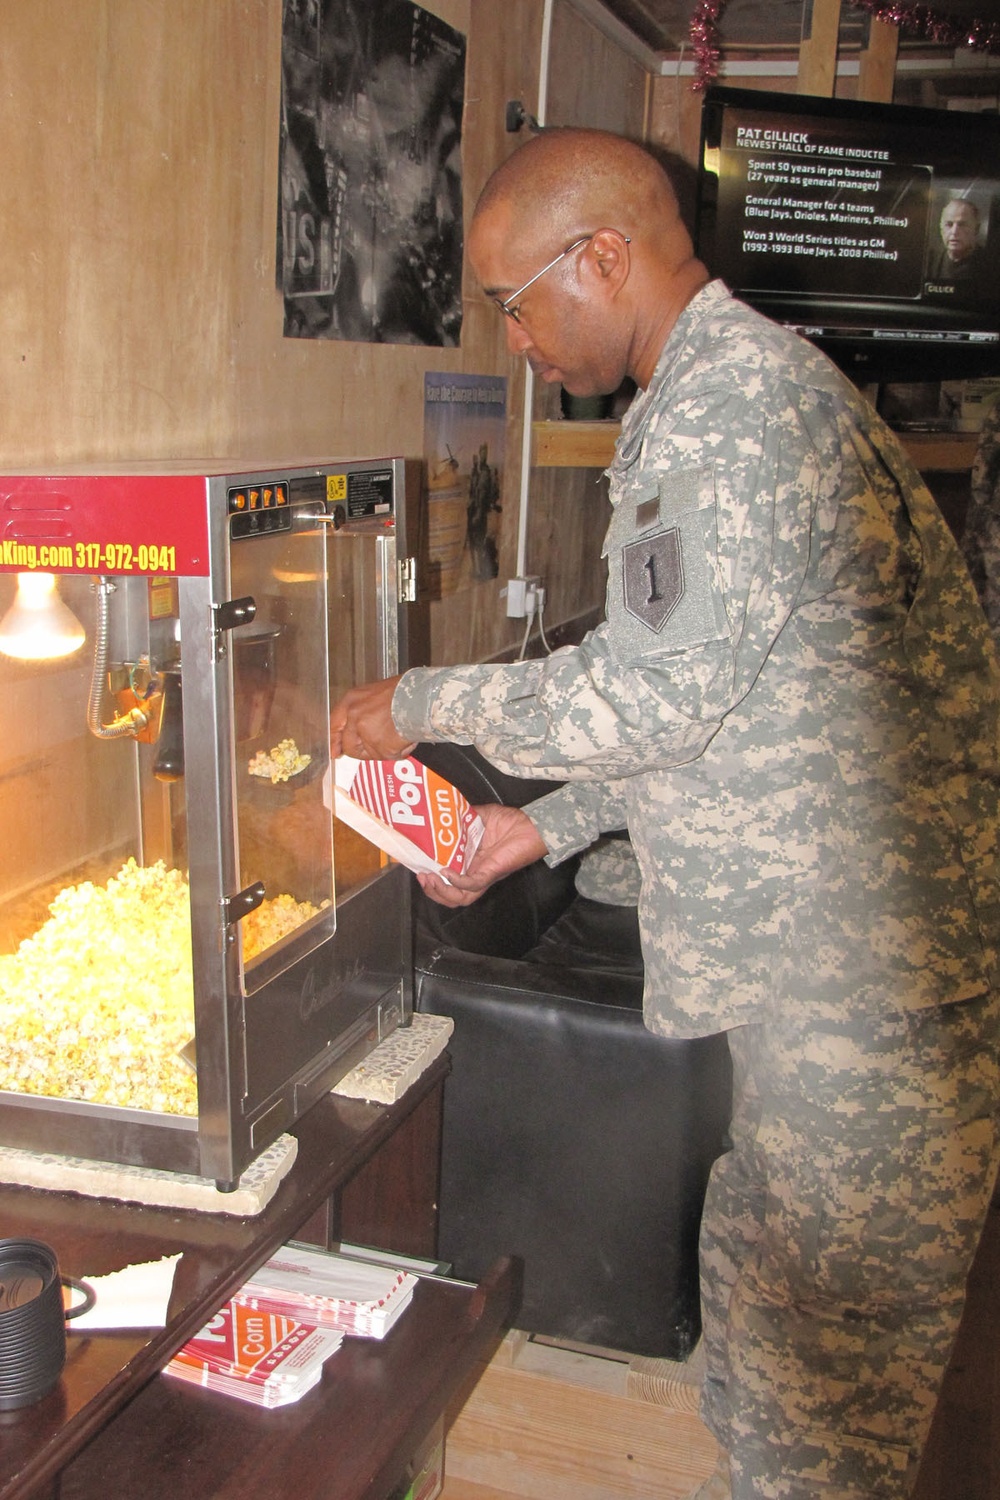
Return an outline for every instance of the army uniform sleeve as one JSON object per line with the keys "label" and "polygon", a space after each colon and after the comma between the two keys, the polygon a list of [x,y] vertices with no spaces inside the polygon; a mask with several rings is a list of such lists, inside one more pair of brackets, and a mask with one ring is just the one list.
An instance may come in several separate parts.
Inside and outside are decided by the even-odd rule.
{"label": "army uniform sleeve", "polygon": [[795,604],[822,542],[812,531],[824,497],[838,492],[841,436],[834,414],[812,412],[807,421],[792,400],[763,417],[749,394],[707,392],[670,414],[670,434],[648,444],[639,475],[623,485],[606,544],[609,573],[607,622],[577,646],[536,662],[414,670],[404,675],[393,698],[393,717],[400,732],[411,738],[471,742],[504,771],[572,780],[613,779],[686,764],[700,756],[727,714],[747,694]]}
{"label": "army uniform sleeve", "polygon": [[555,864],[592,846],[604,833],[617,832],[626,828],[628,813],[623,780],[601,783],[595,781],[570,783],[527,805],[524,810],[531,819],[547,847],[546,863]]}
{"label": "army uniform sleeve", "polygon": [[640,771],[666,762],[664,744],[668,737],[683,759],[696,758],[718,725],[702,726],[657,695],[656,673],[624,673],[608,650],[602,632],[594,632],[579,646],[546,659],[503,666],[467,666],[439,669],[415,669],[405,674],[393,695],[392,715],[400,734],[412,739],[472,743],[496,766],[510,774],[529,774],[556,779],[597,779]]}
{"label": "army uniform sleeve", "polygon": [[972,472],[969,504],[961,545],[974,584],[994,634],[1000,638],[1000,401],[987,416],[979,440]]}

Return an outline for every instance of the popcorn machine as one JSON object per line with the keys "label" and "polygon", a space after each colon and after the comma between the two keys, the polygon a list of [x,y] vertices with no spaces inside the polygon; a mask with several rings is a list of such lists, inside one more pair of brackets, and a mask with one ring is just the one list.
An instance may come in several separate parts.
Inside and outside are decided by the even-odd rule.
{"label": "popcorn machine", "polygon": [[7,1146],[193,1174],[232,1189],[247,1165],[412,1011],[407,875],[323,808],[330,702],[353,683],[391,674],[406,662],[411,569],[404,543],[406,502],[420,486],[417,466],[396,458],[234,472],[160,468],[141,471],[0,477],[0,1136]]}

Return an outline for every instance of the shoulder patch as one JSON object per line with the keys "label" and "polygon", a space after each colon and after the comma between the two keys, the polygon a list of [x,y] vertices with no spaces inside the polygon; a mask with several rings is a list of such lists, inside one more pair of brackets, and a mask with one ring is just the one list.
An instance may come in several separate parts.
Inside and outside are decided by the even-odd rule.
{"label": "shoulder patch", "polygon": [[683,551],[680,529],[675,526],[627,544],[622,552],[623,586],[623,602],[626,610],[654,631],[660,631],[683,597],[684,591]]}
{"label": "shoulder patch", "polygon": [[718,577],[714,479],[711,467],[660,474],[647,472],[618,502],[604,547],[609,566],[607,612],[609,640],[620,661],[636,660],[650,653],[677,652],[727,636],[729,628]]}

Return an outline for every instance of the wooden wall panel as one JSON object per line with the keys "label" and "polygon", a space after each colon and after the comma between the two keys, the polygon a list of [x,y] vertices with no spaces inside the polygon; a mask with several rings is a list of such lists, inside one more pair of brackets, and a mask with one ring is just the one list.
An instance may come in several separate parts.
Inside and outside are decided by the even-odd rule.
{"label": "wooden wall panel", "polygon": [[[499,543],[499,577],[433,604],[431,612],[431,659],[441,664],[483,659],[502,653],[520,638],[517,621],[508,621],[501,591],[516,566],[524,381],[523,361],[508,354],[502,316],[483,296],[468,265],[465,277],[462,370],[507,376],[508,412],[505,440],[505,475]],[[518,138],[505,130],[505,104],[510,99],[521,99],[530,113],[537,109],[543,5],[540,0],[471,0],[463,159],[467,225],[486,178],[518,144]],[[427,368],[450,368],[431,364]]]}
{"label": "wooden wall panel", "polygon": [[570,0],[555,0],[553,9],[546,123],[550,125],[576,125],[609,130],[640,140],[644,138],[648,75],[645,69],[611,41],[574,8]]}
{"label": "wooden wall panel", "polygon": [[[610,514],[606,483],[601,470],[534,469],[530,478],[527,570],[542,577],[546,590],[546,629],[554,623],[572,620],[604,607],[605,569],[600,553]],[[569,0],[556,0],[553,10],[546,123],[553,126],[569,124],[608,130],[642,141],[645,136],[649,77],[645,70],[574,9]],[[559,389],[535,383],[534,419],[559,418]]]}
{"label": "wooden wall panel", "polygon": [[[31,5],[5,5],[0,119],[6,158],[0,195],[6,232],[0,245],[0,313],[4,335],[0,361],[0,469],[172,459],[275,463],[312,457],[423,453],[423,372],[436,369],[507,375],[510,385],[500,579],[432,606],[432,653],[441,662],[487,657],[519,640],[520,624],[507,620],[498,594],[515,565],[523,369],[507,352],[502,324],[467,277],[462,347],[448,350],[285,339],[275,276],[281,0],[34,0]],[[467,210],[491,170],[518,142],[504,130],[504,104],[515,97],[536,111],[543,0],[424,0],[428,8],[465,33],[468,43],[463,159]],[[560,0],[556,5],[550,101],[557,118],[641,133],[646,94],[643,72]],[[547,573],[550,624],[579,608],[578,577],[558,573],[562,552],[547,542],[532,566]],[[544,511],[532,520],[542,539],[565,533],[565,524]]]}
{"label": "wooden wall panel", "polygon": [[649,140],[663,149],[667,156],[685,164],[692,172],[696,169],[699,151],[701,120],[701,94],[693,91],[691,78],[672,74],[661,74],[652,79],[650,101]]}
{"label": "wooden wall panel", "polygon": [[4,415],[0,454],[3,465],[219,451],[232,405],[230,351],[244,255],[261,253],[242,228],[235,174],[245,175],[235,146],[256,82],[246,71],[250,27],[238,26],[236,12],[266,13],[266,4],[202,6],[195,0],[130,5],[103,0],[81,7],[68,0],[39,0],[38,5],[5,7],[3,85],[0,106],[5,152],[0,276],[5,356],[0,367],[0,401]]}

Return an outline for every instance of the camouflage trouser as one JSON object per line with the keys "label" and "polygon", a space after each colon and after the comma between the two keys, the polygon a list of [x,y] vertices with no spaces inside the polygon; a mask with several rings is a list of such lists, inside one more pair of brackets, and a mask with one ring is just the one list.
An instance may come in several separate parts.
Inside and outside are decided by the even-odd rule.
{"label": "camouflage trouser", "polygon": [[733,1500],[851,1500],[909,1496],[964,1302],[966,1277],[979,1239],[997,1169],[997,1004],[991,996],[947,1007],[843,1025],[796,1020],[731,1030],[735,1086],[734,1149],[715,1163],[706,1201],[701,1243],[704,1336],[708,1367],[702,1402],[703,1417],[731,1459]]}

